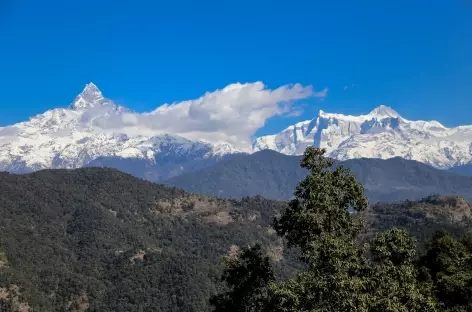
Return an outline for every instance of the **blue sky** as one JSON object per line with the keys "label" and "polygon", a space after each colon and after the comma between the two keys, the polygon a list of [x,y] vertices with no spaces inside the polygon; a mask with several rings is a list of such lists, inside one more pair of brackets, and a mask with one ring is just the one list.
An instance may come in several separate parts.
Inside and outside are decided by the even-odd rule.
{"label": "blue sky", "polygon": [[206,92],[223,88],[230,83],[263,81],[271,89],[290,83],[310,84],[317,90],[329,88],[328,95],[322,100],[315,98],[304,100],[305,110],[302,116],[289,118],[273,117],[257,134],[273,133],[298,120],[311,118],[319,109],[350,114],[366,113],[381,103],[390,106],[409,119],[435,119],[446,125],[472,124],[472,0],[358,1],[270,1],[266,0],[216,1],[101,1],[1,0],[0,8],[0,126],[12,124],[49,109],[68,105],[89,81],[96,83],[106,96],[136,111],[150,111],[160,104],[198,98]]}

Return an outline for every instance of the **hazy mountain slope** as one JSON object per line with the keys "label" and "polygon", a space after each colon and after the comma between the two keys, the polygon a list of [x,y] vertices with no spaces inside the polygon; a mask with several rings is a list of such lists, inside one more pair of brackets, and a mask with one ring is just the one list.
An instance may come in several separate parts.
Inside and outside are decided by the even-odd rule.
{"label": "hazy mountain slope", "polygon": [[246,196],[254,196],[259,195],[267,198],[278,199],[287,199],[291,197],[295,187],[306,175],[307,171],[300,167],[300,157],[284,155],[270,150],[265,150],[249,155],[241,155],[219,162],[213,166],[187,174],[184,174],[163,182],[163,183],[180,187],[189,192],[226,197],[240,198]]}
{"label": "hazy mountain slope", "polygon": [[203,157],[199,157],[196,154],[176,155],[169,156],[162,153],[157,155],[154,161],[147,161],[137,158],[127,158],[108,156],[110,157],[100,157],[88,163],[85,167],[105,167],[114,168],[129,174],[154,182],[166,180],[184,173],[191,172],[211,166],[224,159],[228,159],[242,153],[237,153],[207,158]]}
{"label": "hazy mountain slope", "polygon": [[[169,180],[164,183],[180,187],[190,192],[238,198],[244,196],[261,195],[265,197],[276,199],[290,199],[296,184],[306,175],[306,171],[299,167],[300,157],[284,155],[270,150],[265,150],[251,155],[244,155],[220,162],[213,166],[191,173],[182,175]],[[363,184],[371,202],[384,201],[393,201],[405,199],[418,199],[435,193],[445,195],[460,195],[470,200],[472,199],[472,178],[455,175],[446,171],[440,170],[416,161],[406,160],[398,157],[386,160],[362,158],[340,162],[343,166],[350,168],[357,178]]]}
{"label": "hazy mountain slope", "polygon": [[82,311],[80,307],[88,306],[91,311],[208,311],[208,297],[215,292],[220,275],[221,256],[229,251],[232,245],[242,246],[252,242],[260,241],[274,249],[274,257],[284,257],[281,242],[266,229],[281,204],[260,198],[241,201],[232,201],[208,198],[187,194],[180,190],[146,182],[112,169],[88,168],[70,171],[62,170],[48,170],[26,175],[0,173],[0,288],[13,296],[18,285],[22,300],[36,311]]}
{"label": "hazy mountain slope", "polygon": [[472,176],[472,164],[466,164],[468,165],[459,166],[451,168],[447,171],[460,175],[467,176]]}
{"label": "hazy mountain slope", "polygon": [[328,113],[321,111],[314,119],[300,122],[289,127],[277,134],[260,137],[253,142],[253,150],[271,149],[289,155],[301,155],[307,147],[313,145],[327,149],[328,156],[340,160],[352,159],[365,157],[386,159],[399,156],[408,159],[416,160],[443,169],[472,162],[472,126],[462,126],[454,128],[448,128],[435,121],[411,121],[402,117],[392,109],[383,105],[376,108],[367,115],[353,116]]}
{"label": "hazy mountain slope", "polygon": [[467,200],[472,200],[472,178],[460,176],[443,170],[437,169],[419,162],[396,157],[387,160],[366,158],[349,160],[340,163],[350,169],[364,186],[372,202],[381,201],[392,201],[408,199],[413,200],[428,196],[432,194],[464,196]]}

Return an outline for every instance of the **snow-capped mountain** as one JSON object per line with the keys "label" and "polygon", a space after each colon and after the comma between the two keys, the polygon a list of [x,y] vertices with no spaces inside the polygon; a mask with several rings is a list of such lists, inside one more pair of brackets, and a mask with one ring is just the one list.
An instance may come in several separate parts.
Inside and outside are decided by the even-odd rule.
{"label": "snow-capped mountain", "polygon": [[[222,159],[241,152],[226,142],[214,143],[190,140],[176,135],[152,133],[148,135],[134,134],[112,127],[114,121],[122,120],[134,112],[104,97],[101,91],[91,82],[74,100],[70,106],[51,110],[32,118],[28,121],[0,128],[0,170],[20,173],[52,168],[77,168],[87,166],[110,166],[153,181],[159,181],[213,164]],[[329,156],[342,160],[365,157],[370,158],[390,158],[398,156],[419,161],[443,169],[472,163],[472,126],[462,126],[454,128],[448,128],[435,121],[409,121],[387,106],[379,106],[367,115],[355,116],[328,113],[320,111],[316,118],[298,123],[277,134],[257,138],[253,143],[253,151],[268,149],[291,155],[300,155],[310,144],[326,148]]]}
{"label": "snow-capped mountain", "polygon": [[185,169],[185,164],[189,162],[204,161],[212,162],[228,154],[239,153],[229,144],[224,142],[215,144],[198,141],[193,141],[177,136],[169,134],[163,134],[146,136],[140,135],[131,135],[117,131],[103,131],[103,127],[96,127],[102,123],[118,118],[131,111],[104,97],[95,84],[91,83],[86,85],[85,89],[79,94],[68,108],[54,109],[32,118],[28,121],[19,123],[12,126],[0,128],[0,171],[7,171],[20,173],[49,168],[75,168],[87,166],[94,162],[104,163],[103,159],[113,159],[114,163],[126,160],[141,160],[144,167],[152,168],[158,162],[161,169],[167,165],[171,165],[173,174],[162,172],[159,176],[167,177],[176,174]]}
{"label": "snow-capped mountain", "polygon": [[328,113],[320,111],[316,118],[298,123],[289,127],[277,134],[260,137],[253,142],[253,151],[271,149],[285,154],[294,155],[301,155],[306,147],[312,145],[318,146],[326,149],[328,155],[339,160],[344,160],[363,157],[385,159],[399,156],[408,159],[416,160],[443,169],[466,164],[472,162],[472,126],[461,126],[453,128],[448,128],[435,121],[411,121],[402,117],[395,111],[389,107],[381,105],[366,115],[356,116]]}

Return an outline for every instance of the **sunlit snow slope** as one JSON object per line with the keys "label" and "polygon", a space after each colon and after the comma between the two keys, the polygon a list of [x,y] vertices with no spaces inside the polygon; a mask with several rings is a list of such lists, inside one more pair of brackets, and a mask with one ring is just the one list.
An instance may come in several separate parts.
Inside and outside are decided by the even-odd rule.
{"label": "sunlit snow slope", "polygon": [[0,171],[8,171],[20,173],[49,168],[76,168],[85,166],[92,161],[101,157],[113,157],[117,159],[140,159],[152,165],[157,159],[172,158],[183,158],[192,160],[216,158],[239,151],[226,143],[211,144],[207,142],[193,141],[171,134],[163,134],[146,136],[138,135],[128,135],[119,129],[107,130],[111,127],[100,127],[101,123],[105,123],[121,117],[131,111],[105,98],[94,84],[90,82],[67,109],[60,108],[48,111],[29,120],[8,127],[0,128]]}
{"label": "sunlit snow slope", "polygon": [[392,109],[383,105],[376,108],[367,115],[355,116],[327,113],[320,111],[316,118],[295,124],[277,134],[260,137],[253,142],[253,151],[271,149],[289,155],[301,155],[306,147],[312,145],[326,148],[329,156],[341,160],[365,157],[386,159],[398,156],[408,159],[412,159],[443,169],[470,163],[472,159],[472,126],[461,126],[454,128],[448,128],[435,121],[411,121],[402,117]]}

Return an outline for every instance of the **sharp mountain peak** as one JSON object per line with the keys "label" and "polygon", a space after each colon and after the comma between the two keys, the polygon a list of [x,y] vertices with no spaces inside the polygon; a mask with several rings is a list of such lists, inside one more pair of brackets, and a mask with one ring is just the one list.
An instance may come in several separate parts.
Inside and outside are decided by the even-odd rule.
{"label": "sharp mountain peak", "polygon": [[395,110],[388,106],[384,105],[380,105],[374,109],[369,113],[369,116],[376,117],[388,117],[397,118],[401,116],[395,111]]}
{"label": "sharp mountain peak", "polygon": [[85,87],[81,93],[77,95],[70,107],[72,109],[85,109],[93,107],[100,103],[104,101],[105,99],[102,93],[98,87],[92,82],[85,85]]}

